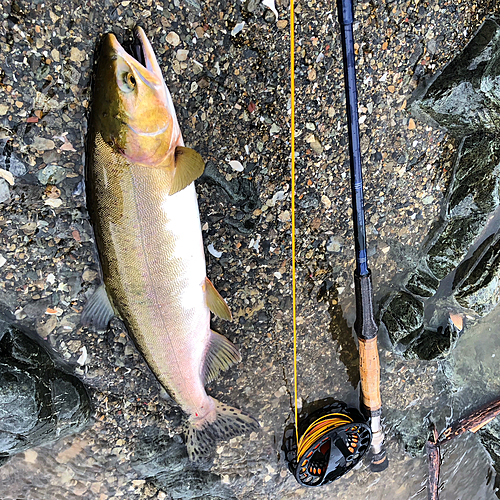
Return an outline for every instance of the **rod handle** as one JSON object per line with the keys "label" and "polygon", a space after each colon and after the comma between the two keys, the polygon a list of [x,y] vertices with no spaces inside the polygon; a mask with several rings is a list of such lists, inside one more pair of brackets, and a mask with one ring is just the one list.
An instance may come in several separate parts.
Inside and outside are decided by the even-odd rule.
{"label": "rod handle", "polygon": [[370,413],[381,409],[380,385],[380,366],[377,342],[377,337],[369,339],[365,339],[359,338],[359,362],[362,398],[363,405]]}

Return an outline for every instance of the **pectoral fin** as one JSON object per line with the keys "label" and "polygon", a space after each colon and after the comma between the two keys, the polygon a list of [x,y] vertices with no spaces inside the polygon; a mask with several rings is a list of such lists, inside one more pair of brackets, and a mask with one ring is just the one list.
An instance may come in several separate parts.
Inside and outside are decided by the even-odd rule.
{"label": "pectoral fin", "polygon": [[195,151],[193,149],[181,146],[177,146],[175,152],[175,167],[173,179],[169,194],[172,195],[180,191],[189,185],[203,173],[205,165],[201,155]]}
{"label": "pectoral fin", "polygon": [[206,281],[206,297],[207,305],[212,312],[222,319],[227,320],[232,320],[232,315],[230,310],[228,306],[209,279],[205,277]]}
{"label": "pectoral fin", "polygon": [[212,335],[210,339],[210,343],[206,355],[202,374],[205,384],[207,384],[214,380],[219,375],[220,371],[225,371],[234,364],[242,360],[237,348],[225,337],[217,332],[211,331]]}
{"label": "pectoral fin", "polygon": [[110,321],[115,315],[115,313],[109,299],[104,285],[101,285],[90,298],[84,308],[81,318],[81,324],[84,326],[93,326],[98,330],[104,330],[107,328]]}

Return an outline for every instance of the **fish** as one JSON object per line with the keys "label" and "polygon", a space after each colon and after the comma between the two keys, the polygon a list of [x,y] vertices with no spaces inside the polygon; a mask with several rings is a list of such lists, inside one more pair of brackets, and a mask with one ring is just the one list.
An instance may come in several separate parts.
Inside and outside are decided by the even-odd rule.
{"label": "fish", "polygon": [[94,231],[104,283],[87,302],[80,323],[104,330],[113,316],[120,317],[137,347],[158,380],[187,416],[184,432],[188,455],[194,463],[210,457],[217,441],[257,429],[260,424],[251,416],[207,395],[205,386],[241,359],[238,349],[227,338],[210,329],[211,311],[224,320],[232,319],[229,307],[207,277],[199,211],[194,181],[204,170],[203,158],[195,151],[185,146],[171,97],[152,47],[142,28],[137,26],[130,53],[121,46],[113,32],[102,37],[96,63],[86,149],[86,180],[87,204]]}

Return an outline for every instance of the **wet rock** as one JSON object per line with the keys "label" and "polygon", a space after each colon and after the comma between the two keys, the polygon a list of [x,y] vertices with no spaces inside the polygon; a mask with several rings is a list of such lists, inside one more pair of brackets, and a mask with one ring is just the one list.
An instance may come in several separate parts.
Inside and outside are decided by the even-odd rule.
{"label": "wet rock", "polygon": [[500,153],[500,143],[495,136],[484,134],[478,136],[472,136],[465,138],[459,150],[454,179],[450,192],[450,196],[447,211],[449,217],[467,217],[473,214],[488,214],[496,210],[500,202],[500,165],[498,161]]}
{"label": "wet rock", "polygon": [[464,136],[478,132],[483,129],[494,130],[500,123],[500,108],[498,104],[498,64],[494,64],[500,56],[500,27],[494,20],[488,19],[481,27],[466,48],[439,73],[433,77],[431,81],[423,84],[414,95],[410,103],[410,107],[413,113],[422,119],[446,128],[452,133],[458,136]]}
{"label": "wet rock", "polygon": [[406,285],[406,289],[413,294],[418,296],[427,298],[433,296],[437,290],[439,284],[439,280],[432,276],[428,273],[420,269],[411,274]]}
{"label": "wet rock", "polygon": [[[496,418],[481,429],[477,433],[482,444],[489,454],[493,462],[493,466],[497,473],[495,480],[495,486],[498,490],[500,486],[500,419]],[[496,496],[499,496],[498,492]]]}
{"label": "wet rock", "polygon": [[500,40],[498,24],[496,27],[492,25],[492,30],[496,30],[495,37],[496,44],[494,45],[490,42],[492,46],[492,55],[484,71],[480,84],[480,89],[495,106],[500,107]]}
{"label": "wet rock", "polygon": [[448,326],[444,330],[441,328],[435,331],[425,329],[420,335],[418,339],[413,342],[405,352],[405,357],[409,359],[418,359],[429,360],[446,357],[449,353],[455,342],[458,337],[456,330]]}
{"label": "wet rock", "polygon": [[405,292],[399,292],[392,297],[383,314],[382,321],[386,327],[391,341],[396,346],[399,344],[406,345],[419,335],[423,329],[424,311],[424,307],[423,303],[411,295]]}
{"label": "wet rock", "polygon": [[82,430],[90,419],[90,403],[84,386],[77,378],[63,370],[62,364],[46,351],[42,342],[15,328],[3,326],[0,332],[0,457],[5,458],[38,445],[47,443]]}
{"label": "wet rock", "polygon": [[[480,315],[485,315],[494,309],[500,301],[500,239],[497,233],[495,242],[488,247],[487,243],[492,241],[491,237],[477,250],[469,260],[464,263],[463,268],[458,270],[455,281],[458,285],[454,293],[457,302],[464,307],[471,309]],[[466,277],[462,278],[467,270],[469,271]]]}
{"label": "wet rock", "polygon": [[460,264],[455,273],[452,289],[454,291],[461,287],[462,284],[476,266],[479,261],[490,246],[493,242],[495,238],[494,233],[485,239],[473,253],[471,257]]}
{"label": "wet rock", "polygon": [[470,247],[485,227],[487,219],[486,216],[474,215],[470,215],[469,217],[457,218],[452,219],[445,224],[437,240],[429,250],[426,259],[429,270],[439,279],[443,279],[454,269],[458,266],[467,253]]}
{"label": "wet rock", "polygon": [[[467,261],[463,261],[486,227],[490,217],[500,206],[500,165],[498,161],[500,154],[500,143],[496,131],[500,125],[500,70],[500,27],[496,20],[488,19],[481,27],[472,40],[458,56],[428,82],[421,85],[410,101],[410,108],[416,116],[434,126],[443,127],[461,140],[454,166],[452,178],[440,219],[434,225],[429,234],[426,245],[427,253],[423,258],[425,272],[420,270],[410,275],[406,287],[409,292],[420,297],[428,298],[434,295],[443,279],[455,271],[452,293],[462,307],[473,310],[481,316],[490,312],[500,300],[500,260],[498,249],[492,245],[492,236],[483,242]],[[450,349],[456,332],[449,324],[444,324],[436,331],[428,330],[422,325],[420,332],[412,335],[413,341],[404,354],[408,357],[418,357],[422,359],[431,359]],[[399,342],[404,332],[388,318],[388,330]]]}
{"label": "wet rock", "polygon": [[188,458],[186,450],[179,437],[171,439],[164,435],[159,433],[158,429],[150,427],[145,430],[137,442],[132,466],[139,476],[150,480],[159,488],[168,492],[171,499],[217,499],[232,500],[236,498],[230,489],[221,484],[220,476],[210,472],[192,468]]}

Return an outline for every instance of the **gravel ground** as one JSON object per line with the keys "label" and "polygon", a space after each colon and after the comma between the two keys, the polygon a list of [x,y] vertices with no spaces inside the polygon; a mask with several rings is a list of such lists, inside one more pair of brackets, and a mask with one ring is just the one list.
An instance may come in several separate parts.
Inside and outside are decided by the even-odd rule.
{"label": "gravel ground", "polygon": [[[291,422],[292,358],[290,239],[289,39],[288,2],[277,0],[278,18],[259,2],[142,1],[31,2],[3,0],[0,36],[0,167],[13,172],[14,185],[0,178],[0,303],[14,312],[19,323],[31,326],[70,362],[91,391],[95,407],[94,423],[84,433],[19,455],[0,469],[2,499],[100,499],[193,498],[144,479],[149,474],[138,471],[137,462],[145,436],[154,431],[177,442],[181,424],[180,411],[168,400],[117,321],[106,335],[81,328],[78,317],[87,298],[100,281],[83,189],[84,142],[94,47],[100,34],[112,30],[119,34],[140,23],[155,47],[177,110],[186,145],[199,151],[207,162],[207,174],[197,183],[204,240],[216,250],[207,254],[208,275],[233,309],[234,323],[215,322],[215,327],[240,346],[243,362],[211,386],[210,394],[250,411],[261,422],[262,431],[219,444],[212,472],[221,476],[220,498],[425,498],[425,463],[421,455],[426,414],[444,426],[452,392],[439,362],[405,361],[382,349],[382,393],[392,468],[382,475],[371,475],[365,463],[332,486],[313,492],[299,487],[288,473],[280,452],[284,427]],[[420,246],[439,211],[455,145],[449,136],[408,116],[405,104],[420,81],[443,67],[464,46],[497,2],[493,1],[389,1],[357,3],[355,35],[357,42],[358,83],[369,253],[377,302],[399,284],[419,255]],[[354,265],[341,52],[334,4],[312,0],[296,3],[297,229],[299,391],[303,403],[329,396],[356,403],[357,355],[350,328],[354,314],[352,274]],[[443,477],[450,478],[443,491],[444,500],[474,487],[469,498],[493,498],[487,459],[474,436],[450,449]],[[228,162],[240,161],[243,171]]]}

